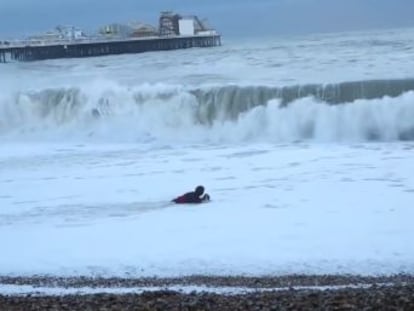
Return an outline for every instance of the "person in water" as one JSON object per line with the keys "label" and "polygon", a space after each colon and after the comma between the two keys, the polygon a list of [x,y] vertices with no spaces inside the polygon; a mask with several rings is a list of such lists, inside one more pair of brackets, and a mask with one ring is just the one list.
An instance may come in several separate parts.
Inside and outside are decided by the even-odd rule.
{"label": "person in water", "polygon": [[210,199],[210,197],[206,192],[203,196],[204,191],[204,187],[202,186],[197,186],[193,192],[188,192],[172,200],[172,202],[179,204],[188,203],[200,203],[211,200]]}

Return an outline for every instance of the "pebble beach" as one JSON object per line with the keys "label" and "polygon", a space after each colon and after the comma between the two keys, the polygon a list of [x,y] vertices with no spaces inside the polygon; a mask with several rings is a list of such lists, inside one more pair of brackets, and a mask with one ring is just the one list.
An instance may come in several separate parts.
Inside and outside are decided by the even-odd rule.
{"label": "pebble beach", "polygon": [[[0,310],[414,310],[414,277],[409,275],[399,275],[383,277],[343,276],[328,275],[320,276],[293,275],[278,277],[222,277],[196,276],[164,279],[154,278],[136,279],[106,278],[64,278],[42,277],[23,278],[17,277],[0,277],[1,286],[32,286],[33,291],[25,294],[0,294]],[[63,289],[60,295],[58,291],[51,294],[36,292],[36,288]],[[76,294],[64,294],[64,289],[79,289]],[[119,293],[107,293],[105,289],[119,289]],[[233,288],[238,290],[224,292],[222,288]],[[96,290],[94,294],[89,294],[87,288]],[[136,287],[136,293],[127,290]],[[193,290],[182,290],[193,286]],[[139,292],[139,288],[146,289]]]}

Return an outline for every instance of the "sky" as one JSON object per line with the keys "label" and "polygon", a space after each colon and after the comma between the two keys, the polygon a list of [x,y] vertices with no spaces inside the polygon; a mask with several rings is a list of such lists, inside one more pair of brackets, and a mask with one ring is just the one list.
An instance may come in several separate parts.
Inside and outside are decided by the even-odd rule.
{"label": "sky", "polygon": [[75,25],[90,33],[107,23],[118,22],[141,21],[157,25],[159,12],[165,10],[174,10],[181,14],[193,14],[208,20],[211,25],[224,35],[230,37],[282,35],[361,30],[406,27],[414,27],[414,0],[408,0],[196,0],[42,0],[0,0],[0,38],[21,37],[53,29],[57,25]]}

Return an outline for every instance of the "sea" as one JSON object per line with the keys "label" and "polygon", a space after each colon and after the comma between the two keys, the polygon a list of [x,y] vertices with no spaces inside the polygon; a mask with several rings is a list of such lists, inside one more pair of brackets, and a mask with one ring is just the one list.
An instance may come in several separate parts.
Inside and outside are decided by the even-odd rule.
{"label": "sea", "polygon": [[[414,28],[369,31],[248,38],[222,38],[223,46],[126,55],[0,64],[0,276],[74,276],[169,277],[195,275],[248,275],[339,274],[382,275],[414,272],[414,225]],[[170,200],[202,184],[212,199],[207,204],[173,205]]]}

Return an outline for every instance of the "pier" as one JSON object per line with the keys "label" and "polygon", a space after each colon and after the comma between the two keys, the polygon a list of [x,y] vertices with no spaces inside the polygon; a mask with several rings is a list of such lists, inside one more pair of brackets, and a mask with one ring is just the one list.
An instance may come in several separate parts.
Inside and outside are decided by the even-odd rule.
{"label": "pier", "polygon": [[90,57],[107,55],[130,54],[152,51],[160,51],[200,47],[212,47],[221,45],[221,39],[220,35],[198,35],[194,36],[159,37],[130,39],[106,41],[55,42],[57,43],[27,45],[23,44],[17,45],[0,45],[0,62],[3,63],[10,61],[29,61],[64,58],[71,58]]}
{"label": "pier", "polygon": [[0,63],[20,61],[24,62],[50,59],[71,58],[91,57],[122,54],[132,54],[153,51],[161,51],[192,48],[216,47],[221,45],[221,35],[214,30],[208,27],[195,16],[182,16],[169,11],[161,12],[158,29],[151,27],[132,28],[125,25],[106,25],[101,36],[88,37],[74,27],[67,28],[63,27],[57,27],[57,32],[50,32],[42,36],[35,36],[28,40],[12,41],[0,41]]}

